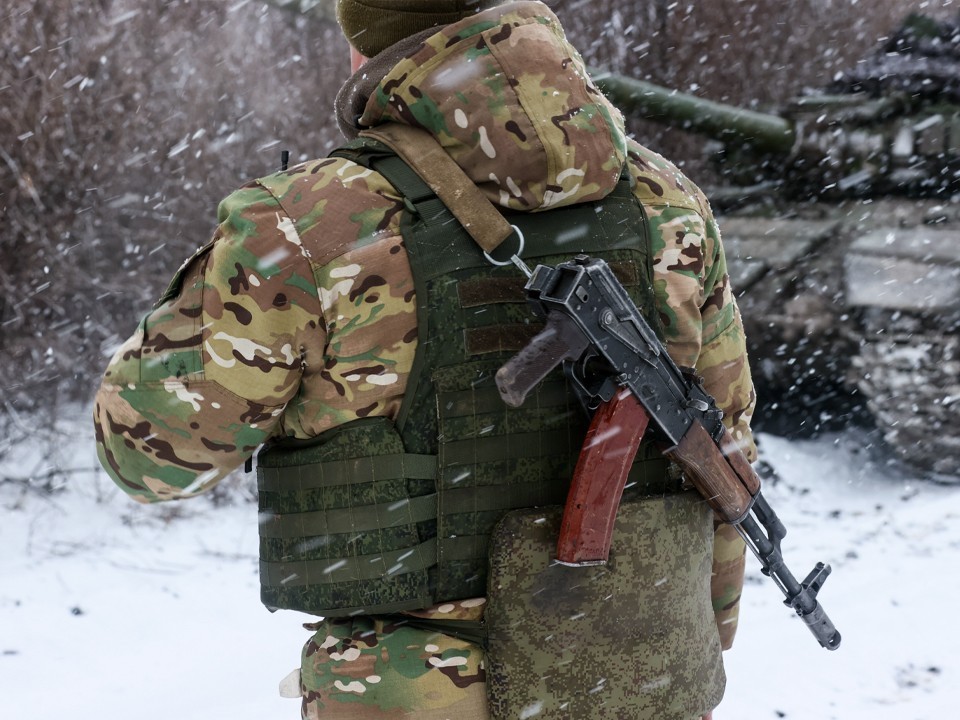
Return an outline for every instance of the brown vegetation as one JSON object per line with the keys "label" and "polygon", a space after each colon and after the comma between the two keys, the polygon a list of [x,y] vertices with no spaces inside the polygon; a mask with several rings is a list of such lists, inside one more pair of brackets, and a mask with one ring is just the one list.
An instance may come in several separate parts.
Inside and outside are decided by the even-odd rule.
{"label": "brown vegetation", "polygon": [[[340,140],[330,114],[333,97],[347,75],[345,44],[333,24],[254,2],[223,3],[218,0],[92,0],[88,2],[9,0],[0,14],[0,363],[5,401],[27,408],[56,387],[87,396],[114,346],[127,336],[185,255],[210,236],[218,200],[244,180],[275,169],[281,149],[290,149],[294,159],[324,154]],[[769,107],[807,86],[820,86],[875,46],[906,12],[929,4],[918,0],[876,0],[865,13],[866,0],[721,0],[689,4],[619,0],[549,0],[589,63],[730,102]],[[639,138],[670,156],[690,161],[698,157],[700,143],[636,124]],[[955,11],[948,0],[941,0],[940,12]]]}
{"label": "brown vegetation", "polygon": [[236,3],[232,8],[216,0],[175,0],[159,3],[130,0],[37,3],[15,0],[6,5],[0,25],[0,251],[0,347],[6,396],[26,406],[50,388],[74,387],[85,395],[117,342],[131,333],[139,315],[146,310],[182,259],[210,236],[219,199],[245,180],[277,168],[281,146],[306,157],[327,152],[338,134],[328,117],[334,91],[346,76],[345,45],[331,24],[316,23],[255,3]]}

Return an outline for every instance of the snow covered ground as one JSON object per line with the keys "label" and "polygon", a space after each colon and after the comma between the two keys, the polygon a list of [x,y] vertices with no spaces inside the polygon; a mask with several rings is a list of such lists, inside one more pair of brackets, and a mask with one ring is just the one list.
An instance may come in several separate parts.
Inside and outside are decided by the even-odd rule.
{"label": "snow covered ground", "polygon": [[[63,490],[50,496],[11,481],[0,485],[0,718],[18,720],[216,719],[298,718],[298,702],[278,697],[277,684],[299,661],[299,650],[307,635],[294,612],[267,613],[258,602],[256,512],[252,503],[216,505],[206,500],[146,508],[130,502],[95,466],[86,409],[77,409],[59,422],[65,441],[50,451],[39,444],[12,448],[0,462],[0,478],[40,478],[54,468],[70,471]],[[767,480],[764,493],[790,531],[782,549],[790,567],[801,579],[819,559],[834,566],[820,599],[843,636],[842,648],[832,653],[820,648],[803,624],[780,603],[780,593],[749,559],[741,626],[734,649],[727,654],[728,693],[715,714],[716,720],[934,720],[960,708],[960,623],[955,612],[960,585],[960,488],[934,485],[872,462],[854,432],[804,442],[761,435],[761,455],[779,479]]]}

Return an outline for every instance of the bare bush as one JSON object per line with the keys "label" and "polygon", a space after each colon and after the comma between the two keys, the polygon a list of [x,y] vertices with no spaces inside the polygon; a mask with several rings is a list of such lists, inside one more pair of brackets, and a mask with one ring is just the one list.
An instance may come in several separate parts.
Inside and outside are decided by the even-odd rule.
{"label": "bare bush", "polygon": [[[87,396],[113,347],[131,331],[182,259],[211,234],[218,200],[245,180],[276,168],[281,147],[291,149],[295,158],[322,155],[340,141],[330,112],[336,91],[347,75],[346,45],[323,6],[304,16],[257,2],[222,3],[217,0],[91,0],[87,2],[8,0],[0,14],[0,359],[5,396],[21,408],[49,399],[49,390],[66,388]],[[727,102],[770,108],[806,86],[818,87],[872,49],[909,9],[957,12],[951,0],[938,4],[911,0],[721,0],[683,4],[661,0],[549,0],[590,63]],[[633,122],[632,128],[641,140],[672,157],[690,163],[700,155],[701,142]],[[283,5],[316,6],[314,1],[270,0]]]}
{"label": "bare bush", "polygon": [[331,23],[310,22],[295,15],[253,3],[228,6],[215,0],[56,2],[37,5],[29,0],[12,0],[0,28],[0,182],[3,225],[0,230],[0,342],[5,391],[21,406],[29,406],[51,389],[77,388],[86,395],[116,342],[130,333],[138,315],[146,311],[183,258],[211,234],[218,200],[248,178],[269,173],[278,166],[280,147],[292,149],[294,157],[322,154],[335,144],[337,132],[330,113],[333,95],[347,74],[346,45]]}

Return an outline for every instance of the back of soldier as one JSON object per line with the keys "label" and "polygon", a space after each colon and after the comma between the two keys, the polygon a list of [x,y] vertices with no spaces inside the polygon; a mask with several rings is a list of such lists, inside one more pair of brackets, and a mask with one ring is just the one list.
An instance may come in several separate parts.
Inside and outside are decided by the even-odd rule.
{"label": "back of soldier", "polygon": [[[711,520],[685,501],[653,448],[637,464],[649,479],[621,520],[632,539],[613,569],[579,584],[575,576],[543,570],[555,511],[527,510],[561,504],[585,422],[559,378],[539,389],[535,404],[512,414],[496,402],[491,371],[531,335],[517,270],[489,266],[464,234],[418,231],[417,222],[443,208],[416,202],[373,164],[337,157],[306,163],[242,188],[223,202],[215,240],[182,269],[166,294],[109,367],[97,404],[101,458],[123,489],[149,502],[205,491],[266,441],[260,464],[261,566],[265,603],[325,615],[303,652],[300,680],[304,717],[542,717],[580,717],[585,706],[616,716],[691,719],[715,707],[723,688],[717,631],[710,617]],[[350,137],[362,129],[404,124],[428,131],[489,200],[530,228],[532,256],[557,261],[581,251],[608,255],[646,315],[654,317],[677,364],[696,367],[725,411],[734,437],[747,446],[753,399],[740,322],[729,288],[717,229],[703,195],[668,162],[626,139],[619,114],[596,89],[552,13],[541,3],[410,2],[339,2],[344,33],[359,50],[373,56],[340,92],[337,119]],[[544,629],[566,616],[558,636],[614,592],[624,597],[590,629],[596,648],[572,636],[551,648]],[[631,695],[593,670],[625,645],[624,660],[640,670],[623,685],[641,689]],[[575,661],[585,684],[570,702],[540,669]],[[726,541],[725,612],[735,611],[742,546]],[[668,589],[676,592],[665,605],[687,610],[638,619],[638,609],[659,604]],[[518,594],[486,593],[489,577],[517,581]],[[613,207],[636,207],[637,223],[625,229]],[[502,690],[520,683],[535,688],[516,697]],[[603,591],[599,599],[572,590],[580,585]],[[665,555],[655,547],[657,540],[684,550]],[[532,613],[536,597],[552,600]]]}

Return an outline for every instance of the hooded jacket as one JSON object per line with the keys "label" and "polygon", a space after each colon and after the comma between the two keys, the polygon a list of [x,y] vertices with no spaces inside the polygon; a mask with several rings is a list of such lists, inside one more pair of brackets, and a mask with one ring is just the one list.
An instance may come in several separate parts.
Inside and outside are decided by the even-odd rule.
{"label": "hooded jacket", "polygon": [[[248,184],[221,202],[214,238],[182,266],[161,299],[110,361],[96,399],[95,416],[100,459],[113,479],[137,500],[148,502],[189,496],[209,489],[271,437],[309,438],[357,418],[397,414],[416,347],[416,318],[412,279],[399,231],[402,200],[382,176],[345,159],[313,160]],[[705,197],[674,165],[625,137],[622,116],[595,87],[553,13],[540,2],[509,3],[414,40],[404,56],[378,76],[375,62],[364,68],[341,95],[341,125],[352,130],[403,122],[427,129],[493,202],[507,208],[533,212],[604,197],[614,186],[626,159],[651,223],[656,297],[669,351],[678,365],[696,367],[723,410],[733,436],[753,454],[749,425],[753,396],[741,323],[730,289],[719,233]]]}

